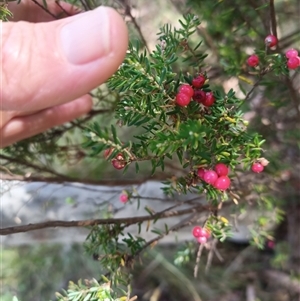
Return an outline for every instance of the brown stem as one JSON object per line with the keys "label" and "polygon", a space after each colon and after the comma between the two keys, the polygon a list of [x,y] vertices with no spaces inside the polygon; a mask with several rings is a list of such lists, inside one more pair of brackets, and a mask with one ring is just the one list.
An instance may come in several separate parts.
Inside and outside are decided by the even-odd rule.
{"label": "brown stem", "polygon": [[[160,240],[172,232],[177,231],[180,229],[192,224],[193,223],[195,218],[195,214],[193,214],[192,215],[175,225],[168,229],[167,231],[156,237],[147,242],[143,247],[144,248],[139,249],[134,255],[134,257],[138,256],[139,254],[150,246],[155,244]],[[186,210],[190,211],[188,213],[194,212],[195,213],[195,208],[198,208],[198,206]],[[211,209],[210,207],[206,206],[201,206],[202,208],[206,208],[202,211],[207,211]],[[180,210],[183,211],[185,210]]]}
{"label": "brown stem", "polygon": [[52,13],[44,6],[35,0],[32,0],[32,2],[33,2],[43,10],[50,15],[55,19],[57,19],[57,16]]}
{"label": "brown stem", "polygon": [[58,7],[59,5],[59,7],[66,16],[71,16],[71,14],[64,9],[60,3],[60,0],[55,0],[55,3]]}
{"label": "brown stem", "polygon": [[147,44],[147,42],[142,32],[140,27],[137,22],[135,18],[132,14],[130,4],[129,5],[128,0],[119,0],[119,1],[124,7],[125,11],[125,15],[129,17],[134,26],[138,32],[139,35],[144,45],[148,52],[150,52],[150,50]]}
{"label": "brown stem", "polygon": [[298,120],[300,120],[300,116],[299,99],[299,95],[295,89],[291,80],[287,75],[285,78],[286,85],[288,88],[290,95],[292,101],[295,109],[297,113]]}
{"label": "brown stem", "polygon": [[194,269],[194,278],[197,278],[198,274],[200,260],[202,252],[204,248],[204,244],[199,244],[199,246],[196,258],[196,263]]}
{"label": "brown stem", "polygon": [[49,173],[58,177],[65,177],[65,176],[54,171],[45,166],[40,166],[22,159],[14,157],[10,157],[3,154],[0,154],[0,159],[5,160],[11,163],[14,163],[31,168],[32,168],[36,171],[44,172]]}
{"label": "brown stem", "polygon": [[245,98],[237,108],[238,110],[242,105],[244,103],[248,100],[255,89],[260,83],[263,78],[263,76],[272,71],[272,69],[271,67],[267,67],[263,69],[262,69],[259,74],[258,80],[255,82],[253,86],[250,90],[245,97]]}
{"label": "brown stem", "polygon": [[155,214],[137,217],[127,218],[120,218],[98,219],[88,220],[66,221],[50,221],[32,224],[17,226],[2,228],[0,228],[0,235],[7,235],[26,232],[42,229],[48,228],[61,227],[67,227],[65,228],[74,227],[89,227],[97,225],[121,224],[125,224],[127,226],[138,223],[146,221],[155,220],[162,218],[166,218],[188,214],[192,212],[196,213],[207,211],[210,209],[208,206],[198,205],[191,208],[176,211],[160,212]]}
{"label": "brown stem", "polygon": [[83,129],[83,127],[81,126],[94,117],[100,114],[102,114],[112,112],[112,110],[110,109],[100,109],[96,110],[91,110],[88,114],[87,116],[80,120],[71,122],[71,126],[66,126],[62,128],[55,129],[47,135],[46,136],[44,139],[43,135],[40,140],[38,142],[46,141],[47,140],[51,139],[51,140],[58,136],[60,136],[66,132],[74,128],[79,128]]}
{"label": "brown stem", "polygon": [[270,24],[271,34],[273,34],[276,38],[277,36],[277,27],[276,14],[275,9],[274,0],[270,0],[270,7],[269,5],[270,9]]}
{"label": "brown stem", "polygon": [[36,182],[59,183],[71,183],[78,182],[83,184],[94,185],[116,186],[117,185],[139,185],[149,180],[166,180],[167,177],[165,176],[153,178],[154,177],[149,177],[141,178],[138,180],[124,179],[126,180],[118,179],[97,180],[89,179],[85,179],[73,178],[65,176],[50,177],[30,175],[29,176],[17,175],[11,175],[0,173],[0,179],[3,180],[13,181]]}

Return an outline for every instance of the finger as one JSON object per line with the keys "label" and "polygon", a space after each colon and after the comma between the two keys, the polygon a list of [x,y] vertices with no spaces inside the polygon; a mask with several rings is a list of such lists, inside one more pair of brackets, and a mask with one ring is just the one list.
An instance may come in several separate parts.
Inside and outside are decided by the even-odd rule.
{"label": "finger", "polygon": [[17,1],[9,2],[8,9],[12,12],[13,16],[9,20],[14,22],[24,20],[22,21],[35,22],[43,22],[52,21],[64,17],[77,14],[80,10],[79,8],[69,3],[52,0],[47,2],[47,7],[45,7],[42,1],[22,0],[21,2]]}
{"label": "finger", "polygon": [[2,148],[20,140],[33,136],[55,126],[63,124],[89,112],[92,106],[92,101],[90,96],[87,95],[68,103],[54,107],[39,112],[32,115],[20,117],[16,117],[12,119],[4,126],[0,132],[1,136],[0,143],[0,147]]}
{"label": "finger", "polygon": [[22,22],[9,22],[2,25],[3,32],[2,61],[2,70],[3,74],[2,85],[3,89],[2,94],[1,108],[5,110],[39,110],[64,103],[80,97],[107,80],[117,69],[123,60],[127,49],[128,37],[126,25],[118,13],[112,9],[104,7],[61,20],[46,23],[34,24]]}
{"label": "finger", "polygon": [[37,112],[36,110],[32,111],[21,111],[23,112],[17,111],[0,111],[0,129],[4,127],[11,119],[17,116],[19,117],[27,115],[31,115]]}

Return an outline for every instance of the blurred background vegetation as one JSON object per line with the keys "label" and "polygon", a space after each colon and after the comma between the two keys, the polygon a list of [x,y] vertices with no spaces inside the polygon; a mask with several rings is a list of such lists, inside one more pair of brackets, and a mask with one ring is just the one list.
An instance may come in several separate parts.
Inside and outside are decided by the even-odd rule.
{"label": "blurred background vegetation", "polygon": [[[299,138],[300,104],[299,100],[300,82],[299,69],[286,77],[267,74],[242,109],[250,123],[250,129],[261,133],[267,141],[264,146],[265,156],[270,162],[264,175],[246,175],[241,180],[245,185],[245,195],[252,183],[260,183],[278,199],[286,214],[284,220],[274,231],[275,245],[268,245],[265,251],[259,251],[253,246],[226,242],[218,247],[224,261],[213,259],[209,273],[204,274],[205,256],[201,260],[199,279],[192,278],[196,252],[189,253],[185,245],[161,246],[147,252],[142,260],[143,264],[136,263],[133,273],[133,292],[139,296],[139,300],[160,301],[192,300],[197,301],[295,301],[300,299],[296,281],[300,278],[300,208],[299,193],[300,183]],[[220,88],[227,92],[232,88],[236,91],[238,97],[244,97],[243,91],[249,91],[256,80],[246,65],[246,58],[257,49],[264,50],[264,37],[270,33],[270,7],[275,1],[257,0],[228,0],[224,1],[196,0],[179,0],[85,1],[75,1],[78,6],[93,7],[104,4],[115,7],[124,17],[128,24],[131,40],[140,39],[149,50],[153,50],[157,42],[156,31],[167,22],[175,25],[183,13],[194,12],[202,22],[198,29],[199,40],[203,40],[202,51],[207,53],[206,68],[212,88]],[[55,176],[70,180],[109,183],[116,180],[126,184],[126,179],[137,180],[150,178],[151,167],[144,163],[138,176],[131,167],[125,176],[111,168],[110,164],[101,158],[94,160],[79,146],[83,141],[82,130],[86,122],[93,120],[105,125],[119,123],[112,117],[118,96],[104,86],[93,91],[96,100],[93,111],[85,118],[57,128],[7,148],[0,153],[1,162],[15,174],[23,175],[30,172],[39,176]],[[10,301],[15,294],[21,301],[55,300],[54,292],[66,287],[69,280],[99,277],[101,270],[93,259],[87,256],[81,245],[40,245],[33,246],[3,247],[1,253],[1,280],[2,292],[1,300]],[[289,48],[300,50],[300,4],[298,0],[277,0],[275,6],[279,46],[275,51],[283,54]],[[166,165],[166,172],[154,175],[159,180],[181,174],[173,160]],[[132,130],[120,127],[119,132],[125,140],[132,136]],[[189,263],[177,265],[189,258]],[[273,274],[265,274],[270,270],[278,272]],[[185,68],[179,64],[178,70]]]}

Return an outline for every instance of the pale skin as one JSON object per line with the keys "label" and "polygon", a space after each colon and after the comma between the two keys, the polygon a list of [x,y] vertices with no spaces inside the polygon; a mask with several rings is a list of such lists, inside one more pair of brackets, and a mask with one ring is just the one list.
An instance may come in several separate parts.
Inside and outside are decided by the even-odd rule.
{"label": "pale skin", "polygon": [[[128,43],[128,35],[126,25],[118,13],[109,8],[101,8],[91,12],[78,13],[78,9],[66,3],[60,3],[71,16],[62,19],[56,20],[44,11],[30,0],[22,0],[19,5],[15,2],[9,3],[9,9],[14,13],[13,21],[2,23],[1,57],[0,97],[0,147],[5,147],[13,143],[35,135],[55,126],[65,123],[88,113],[92,107],[92,99],[87,93],[104,82],[115,72],[124,59]],[[49,10],[55,15],[61,14],[62,10],[54,1],[47,1]],[[89,26],[85,31],[84,26]],[[17,22],[22,20],[27,22]]]}

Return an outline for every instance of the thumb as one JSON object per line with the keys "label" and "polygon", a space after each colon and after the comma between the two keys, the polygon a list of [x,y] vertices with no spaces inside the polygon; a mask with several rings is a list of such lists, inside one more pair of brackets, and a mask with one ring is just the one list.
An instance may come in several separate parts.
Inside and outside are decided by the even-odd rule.
{"label": "thumb", "polygon": [[2,54],[1,58],[2,70],[2,98],[0,110],[36,111],[68,102],[85,94],[105,81],[113,74],[124,59],[128,43],[128,35],[126,26],[119,14],[110,8],[101,7],[94,10],[64,19],[46,23],[9,22],[2,24],[2,38],[1,42]]}

